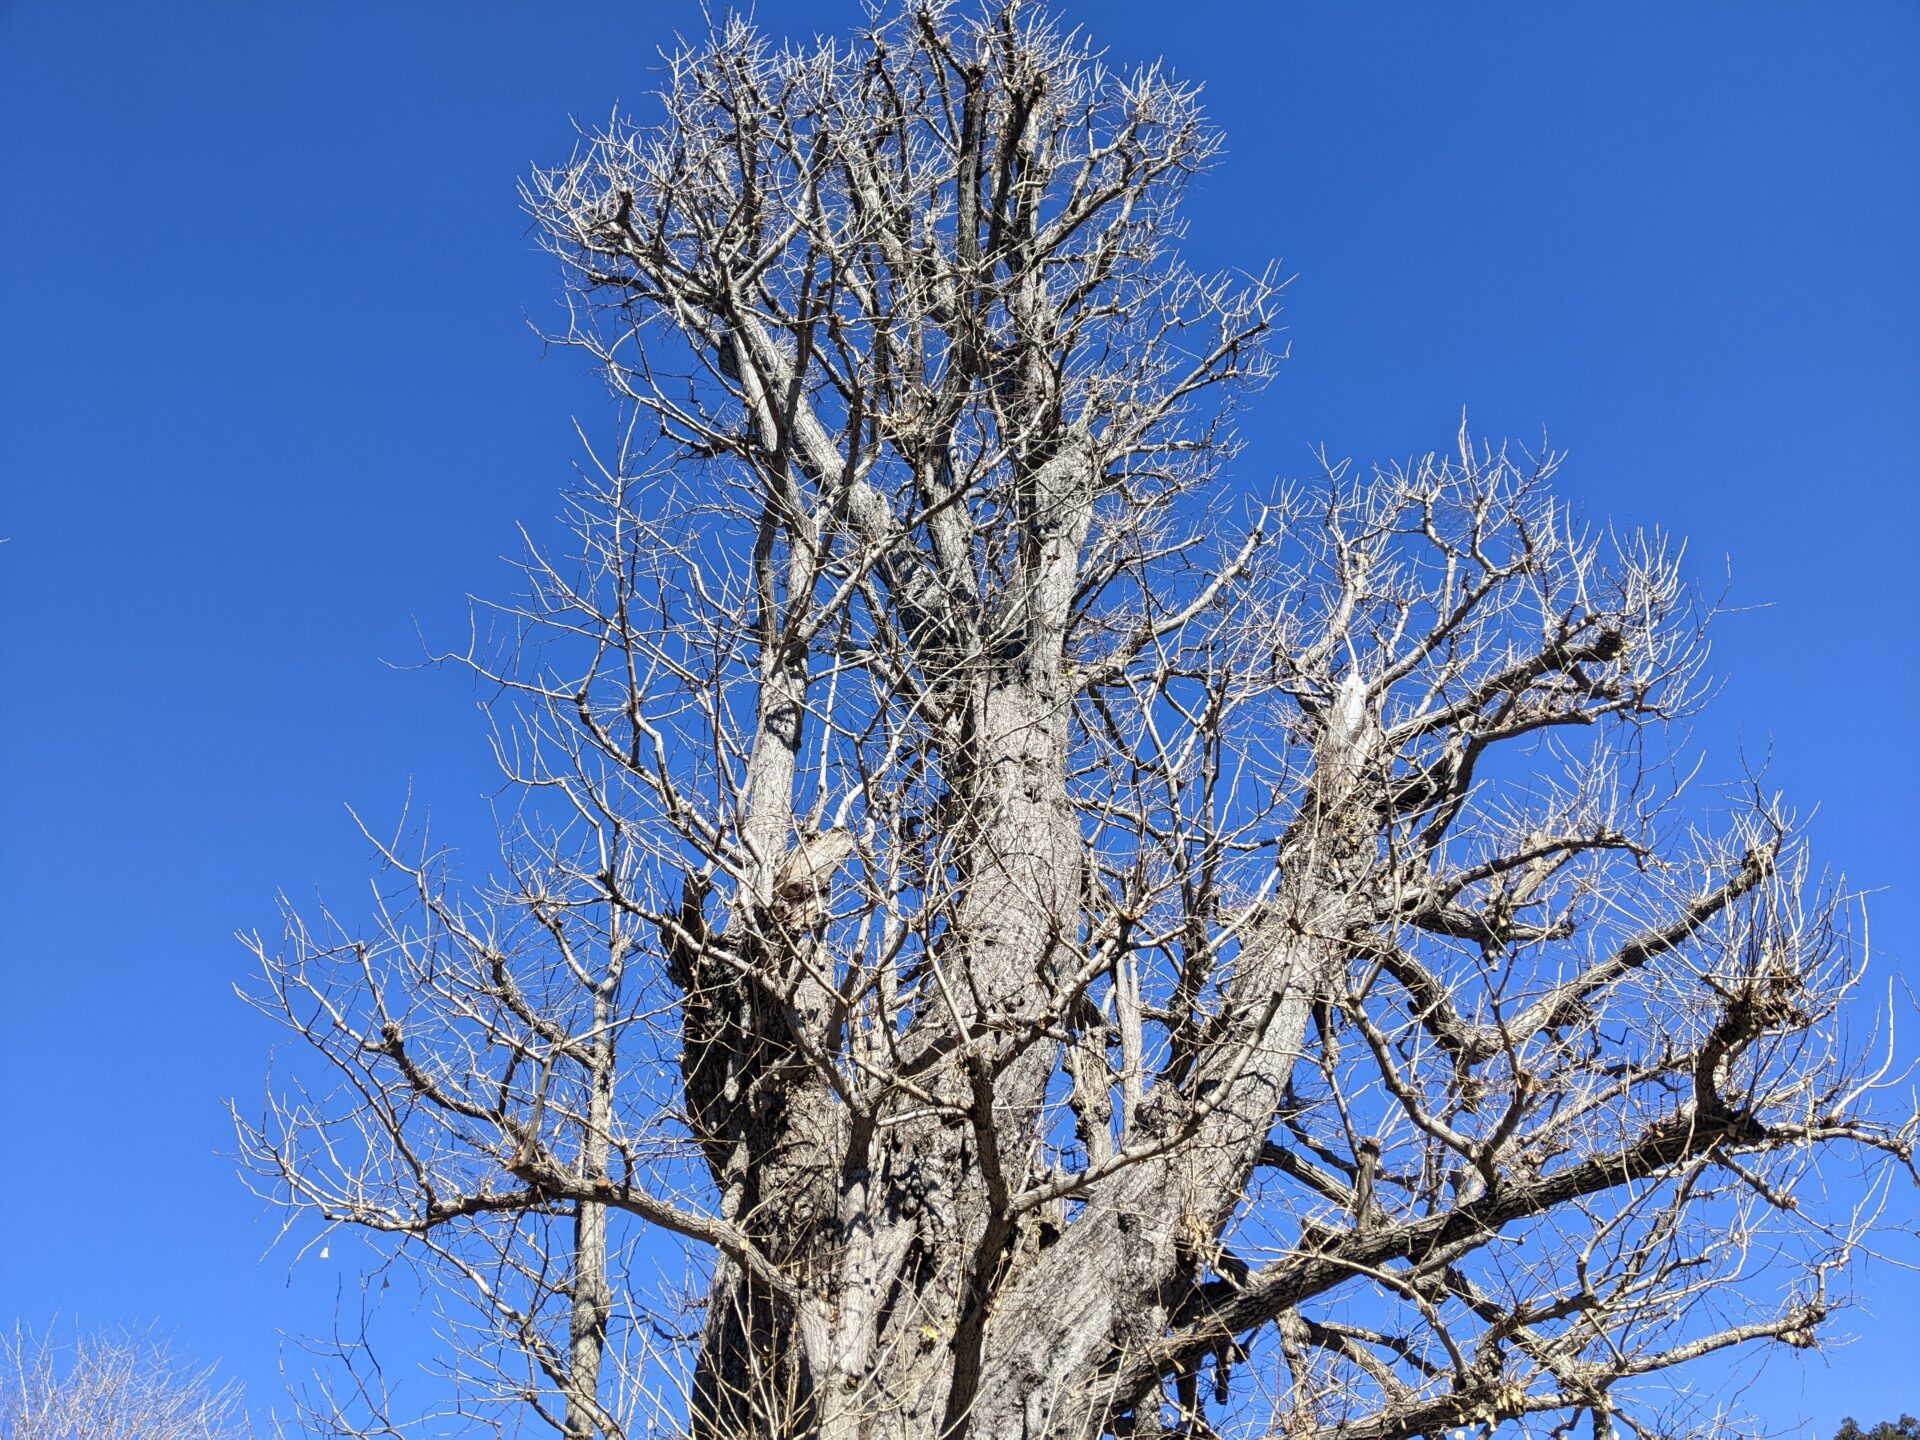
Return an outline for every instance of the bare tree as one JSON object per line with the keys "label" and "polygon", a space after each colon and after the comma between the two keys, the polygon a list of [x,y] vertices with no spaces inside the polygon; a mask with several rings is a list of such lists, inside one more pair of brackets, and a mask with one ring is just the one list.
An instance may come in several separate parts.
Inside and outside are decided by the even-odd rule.
{"label": "bare tree", "polygon": [[[1042,16],[933,3],[885,19],[852,42],[780,49],[737,20],[668,62],[658,125],[615,122],[526,186],[526,203],[569,279],[568,341],[599,361],[626,419],[575,500],[576,554],[530,553],[523,597],[493,610],[462,659],[488,683],[508,796],[500,876],[469,890],[419,837],[380,845],[393,885],[367,927],[289,913],[255,998],[311,1046],[242,1135],[265,1192],[325,1223],[373,1233],[444,1288],[460,1415],[509,1427],[531,1412],[567,1436],[1064,1437],[1264,1433],[1383,1440],[1523,1417],[1608,1438],[1660,1400],[1644,1379],[1735,1345],[1814,1346],[1898,1170],[1912,1170],[1914,1122],[1876,1110],[1889,1062],[1841,1019],[1865,958],[1844,887],[1813,872],[1788,810],[1752,780],[1720,792],[1695,784],[1673,725],[1700,701],[1707,619],[1665,540],[1586,531],[1548,491],[1556,460],[1474,443],[1364,474],[1340,465],[1245,510],[1215,482],[1234,453],[1233,406],[1272,369],[1273,281],[1194,274],[1176,253],[1182,188],[1216,153],[1192,91],[1156,69],[1119,74]],[[363,1351],[347,1344],[346,1388],[315,1402],[315,1422],[358,1434],[385,1408]],[[684,1240],[695,1282],[679,1300],[645,1235]],[[1828,1162],[1865,1175],[1850,1206],[1817,1183]]]}
{"label": "bare tree", "polygon": [[0,1334],[0,1440],[237,1440],[249,1432],[241,1413],[238,1383],[217,1383],[212,1369],[197,1369],[177,1361],[162,1343],[135,1333],[105,1333],[79,1336],[70,1348],[61,1346],[49,1335],[36,1338],[17,1328],[10,1334]]}

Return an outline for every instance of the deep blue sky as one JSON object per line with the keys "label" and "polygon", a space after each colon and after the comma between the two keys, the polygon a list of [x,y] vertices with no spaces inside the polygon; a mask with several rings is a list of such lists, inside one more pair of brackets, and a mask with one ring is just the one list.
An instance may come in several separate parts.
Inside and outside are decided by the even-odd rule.
{"label": "deep blue sky", "polygon": [[[505,591],[513,521],[549,517],[576,447],[568,420],[605,421],[601,392],[571,356],[545,357],[525,320],[549,318],[556,282],[516,206],[515,178],[570,149],[570,122],[643,95],[655,49],[695,20],[693,4],[0,3],[0,535],[0,804],[0,1074],[8,1123],[0,1164],[0,1323],[149,1318],[274,1401],[278,1332],[324,1325],[338,1277],[268,1250],[273,1223],[234,1181],[222,1097],[257,1098],[268,1036],[228,993],[247,963],[230,932],[271,922],[275,887],[306,897],[321,883],[351,911],[365,859],[341,805],[392,818],[410,783],[456,833],[484,815],[485,749],[460,680],[382,666],[417,654],[413,625],[455,638],[464,593]],[[1870,888],[1881,975],[1917,974],[1914,545],[1920,519],[1920,7],[1911,4],[1421,5],[1065,3],[1120,60],[1165,57],[1205,85],[1230,153],[1195,196],[1192,251],[1210,265],[1285,263],[1293,357],[1251,420],[1247,483],[1310,470],[1309,444],[1375,459],[1448,445],[1465,403],[1478,429],[1570,448],[1565,485],[1590,516],[1686,533],[1696,575],[1764,608],[1723,625],[1715,654],[1725,693],[1699,734],[1719,775],[1771,749],[1771,775],[1810,808],[1825,856]],[[1920,1285],[1888,1268],[1868,1272],[1859,1343],[1805,1365],[1778,1360],[1755,1397],[1769,1420],[1826,1438],[1839,1418],[1920,1410]],[[852,0],[759,5],[773,29],[842,28]]]}

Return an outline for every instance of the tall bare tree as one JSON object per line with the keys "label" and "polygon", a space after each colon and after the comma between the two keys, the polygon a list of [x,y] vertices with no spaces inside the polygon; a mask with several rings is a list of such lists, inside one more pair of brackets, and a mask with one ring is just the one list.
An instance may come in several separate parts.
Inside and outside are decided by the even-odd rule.
{"label": "tall bare tree", "polygon": [[[510,795],[499,879],[463,889],[418,838],[381,845],[396,886],[365,927],[290,913],[256,998],[311,1046],[242,1134],[265,1190],[298,1210],[384,1238],[472,1311],[448,1313],[462,1415],[510,1426],[529,1411],[580,1440],[685,1426],[697,1437],[1081,1437],[1266,1433],[1382,1440],[1522,1417],[1611,1437],[1666,1369],[1736,1345],[1816,1345],[1896,1171],[1912,1169],[1914,1122],[1876,1110],[1886,1062],[1839,1018],[1864,962],[1843,888],[1814,874],[1787,810],[1755,784],[1702,792],[1670,727],[1701,699],[1706,620],[1665,541],[1586,531],[1548,491],[1556,461],[1474,443],[1363,475],[1340,465],[1257,506],[1219,488],[1236,402],[1272,369],[1273,281],[1194,274],[1177,255],[1181,191],[1216,153],[1192,91],[1157,69],[1116,73],[1042,15],[915,4],[850,41],[781,49],[735,20],[668,62],[658,124],[613,123],[526,187],[526,203],[570,281],[567,340],[598,360],[627,421],[575,500],[576,554],[531,554],[526,587],[460,657],[487,680]],[[381,1407],[373,1373],[348,1346],[348,1386],[314,1418],[351,1434]],[[680,1320],[645,1233],[684,1240],[697,1282]],[[1851,1207],[1813,1181],[1835,1156],[1865,1175]]]}

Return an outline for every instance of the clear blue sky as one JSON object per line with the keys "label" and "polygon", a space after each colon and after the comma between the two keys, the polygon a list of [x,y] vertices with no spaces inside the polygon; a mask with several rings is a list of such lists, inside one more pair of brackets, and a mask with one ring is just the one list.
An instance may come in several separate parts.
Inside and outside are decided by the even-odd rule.
{"label": "clear blue sky", "polygon": [[[454,834],[481,829],[486,755],[462,681],[382,666],[459,632],[462,594],[505,590],[513,521],[549,517],[575,451],[568,416],[603,421],[601,391],[571,356],[544,357],[525,320],[550,318],[556,282],[516,207],[515,178],[570,149],[570,122],[643,95],[656,48],[696,19],[692,3],[0,3],[0,535],[1,968],[0,1321],[157,1319],[186,1350],[243,1377],[260,1405],[277,1398],[277,1332],[324,1326],[340,1275],[268,1250],[273,1221],[234,1181],[222,1098],[258,1099],[268,1036],[228,993],[246,963],[230,932],[271,922],[275,887],[353,904],[365,859],[341,805],[392,818],[410,784]],[[1566,487],[1590,515],[1686,533],[1697,577],[1765,608],[1726,623],[1715,650],[1725,693],[1698,736],[1718,774],[1771,750],[1773,777],[1810,808],[1825,857],[1871,888],[1880,973],[1919,976],[1914,550],[1920,513],[1920,7],[1909,3],[1339,5],[1069,0],[1062,8],[1125,61],[1164,56],[1206,86],[1230,153],[1195,198],[1192,251],[1212,265],[1285,262],[1293,357],[1251,420],[1247,482],[1309,471],[1308,445],[1386,459],[1448,443],[1465,403],[1478,429],[1567,447]],[[1858,1343],[1807,1363],[1778,1359],[1754,1395],[1769,1420],[1829,1437],[1840,1416],[1920,1411],[1920,1282],[1889,1268],[1866,1273]],[[771,29],[841,29],[853,0],[760,4]]]}

